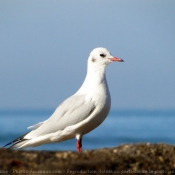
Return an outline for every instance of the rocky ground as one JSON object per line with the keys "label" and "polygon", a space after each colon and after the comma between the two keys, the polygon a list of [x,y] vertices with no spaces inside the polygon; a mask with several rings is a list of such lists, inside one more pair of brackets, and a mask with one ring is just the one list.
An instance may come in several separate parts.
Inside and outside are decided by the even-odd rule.
{"label": "rocky ground", "polygon": [[75,152],[67,151],[23,151],[6,149],[0,148],[0,174],[40,174],[62,174],[60,175],[69,174],[92,174],[96,175],[109,174],[135,174],[139,175],[148,174],[175,174],[175,146],[163,144],[157,144],[142,143],[138,144],[133,144],[123,145],[113,148],[107,148],[95,150],[86,150],[79,154]]}

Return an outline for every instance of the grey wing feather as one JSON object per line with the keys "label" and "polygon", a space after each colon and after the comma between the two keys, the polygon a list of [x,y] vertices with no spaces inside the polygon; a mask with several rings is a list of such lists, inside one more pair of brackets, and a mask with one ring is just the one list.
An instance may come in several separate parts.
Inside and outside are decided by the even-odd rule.
{"label": "grey wing feather", "polygon": [[42,123],[37,124],[36,127],[34,126],[35,130],[32,131],[28,134],[27,134],[25,138],[32,138],[43,135],[56,132],[56,131],[65,129],[68,126],[70,126],[78,123],[82,121],[88,117],[90,113],[94,110],[95,106],[95,103],[91,100],[86,101],[85,96],[83,95],[75,95],[70,97],[66,100],[59,106],[58,107],[49,119]]}
{"label": "grey wing feather", "polygon": [[36,124],[28,127],[27,129],[35,130],[36,129],[41,126],[44,122],[40,122]]}

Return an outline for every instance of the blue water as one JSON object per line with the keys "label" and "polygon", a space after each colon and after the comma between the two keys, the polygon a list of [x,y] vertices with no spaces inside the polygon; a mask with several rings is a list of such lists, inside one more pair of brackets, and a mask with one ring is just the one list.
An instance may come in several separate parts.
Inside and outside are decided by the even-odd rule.
{"label": "blue water", "polygon": [[[129,143],[149,142],[152,143],[160,143],[175,144],[175,110],[116,110],[112,110],[105,121],[97,128],[88,134],[83,137],[83,149],[94,149],[106,147],[114,147],[122,144]],[[0,147],[29,131],[27,127],[35,124],[41,121],[45,120],[52,114],[53,110],[0,110]],[[39,150],[76,150],[75,143],[75,139],[71,139],[60,143],[48,144],[33,148],[33,147],[26,149]]]}

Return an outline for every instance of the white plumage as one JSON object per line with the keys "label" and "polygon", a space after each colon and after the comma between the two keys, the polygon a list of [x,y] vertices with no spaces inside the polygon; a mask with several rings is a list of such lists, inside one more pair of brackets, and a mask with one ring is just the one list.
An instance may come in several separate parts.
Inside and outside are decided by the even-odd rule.
{"label": "white plumage", "polygon": [[123,60],[119,58],[113,57],[107,49],[103,48],[95,48],[90,54],[88,59],[88,63],[87,74],[83,84],[77,92],[73,95],[60,104],[50,118],[45,121],[29,127],[29,129],[33,129],[32,131],[22,136],[4,146],[7,146],[13,144],[11,147],[19,148],[23,148],[31,146],[37,146],[48,143],[53,142],[60,142],[68,139],[75,138],[77,139],[77,144],[76,144],[78,152],[81,152],[81,141],[83,136],[100,125],[104,120],[107,116],[109,112],[111,104],[111,99],[106,79],[105,73],[105,69],[108,64],[114,61],[123,62]]}

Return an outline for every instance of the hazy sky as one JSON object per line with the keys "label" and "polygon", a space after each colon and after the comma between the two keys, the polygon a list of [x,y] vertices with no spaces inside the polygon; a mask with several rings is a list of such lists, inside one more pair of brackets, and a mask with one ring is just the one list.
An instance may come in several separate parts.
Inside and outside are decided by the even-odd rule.
{"label": "hazy sky", "polygon": [[106,72],[109,86],[112,98],[112,109],[131,108],[144,108],[148,109],[163,108],[175,108],[175,1],[173,0],[104,0],[85,0],[83,1],[73,0],[0,0],[0,109],[7,108],[55,108],[66,98],[76,92],[84,80],[86,73],[86,64],[88,56],[92,49],[100,46],[105,47],[115,56],[121,57],[125,62],[123,63],[113,63],[108,66]]}

